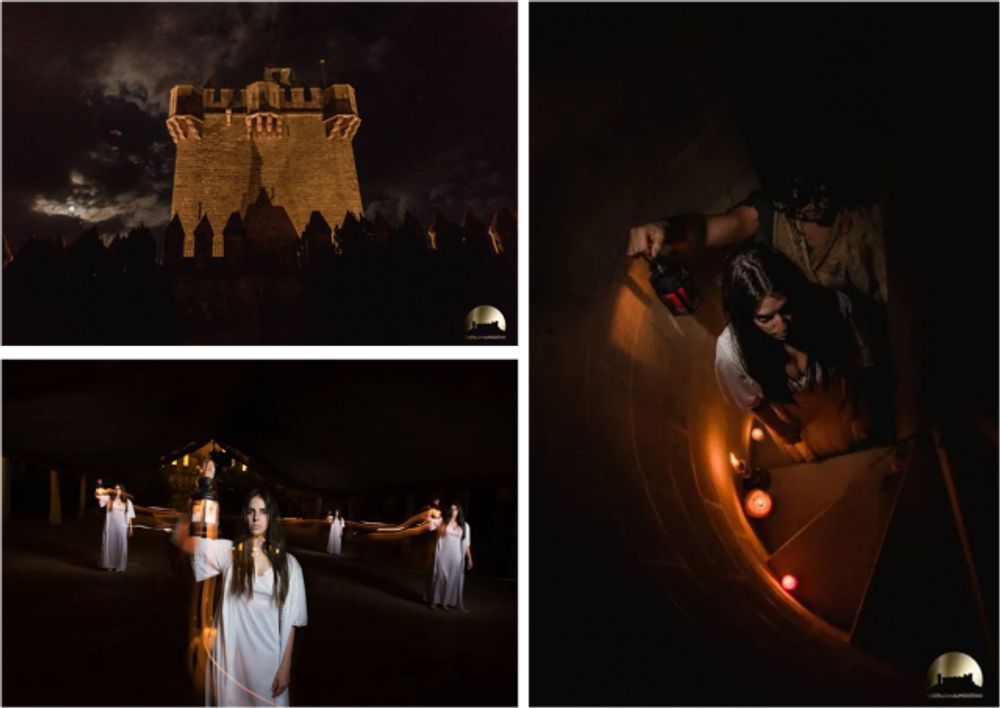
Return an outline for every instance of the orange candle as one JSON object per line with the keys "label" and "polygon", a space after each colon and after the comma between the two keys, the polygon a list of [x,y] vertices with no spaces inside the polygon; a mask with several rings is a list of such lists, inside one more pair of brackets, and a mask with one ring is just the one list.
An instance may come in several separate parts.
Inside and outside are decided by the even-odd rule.
{"label": "orange candle", "polygon": [[781,578],[781,584],[784,589],[790,592],[796,590],[799,584],[798,580],[795,575],[787,574]]}
{"label": "orange candle", "polygon": [[755,489],[746,496],[745,503],[745,509],[747,514],[754,518],[764,518],[770,513],[773,504],[772,499],[768,493],[760,489]]}

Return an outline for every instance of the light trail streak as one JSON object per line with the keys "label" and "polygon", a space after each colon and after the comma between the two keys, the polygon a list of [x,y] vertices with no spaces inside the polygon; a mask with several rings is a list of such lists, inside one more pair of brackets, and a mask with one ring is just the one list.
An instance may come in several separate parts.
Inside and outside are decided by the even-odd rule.
{"label": "light trail streak", "polygon": [[[278,706],[273,700],[257,693],[235,678],[216,661],[208,644],[218,636],[218,630],[214,625],[214,605],[215,590],[214,586],[217,576],[205,579],[201,586],[201,629],[196,636],[192,637],[189,652],[196,652],[201,651],[208,661],[224,676],[236,686],[270,706]],[[211,680],[211,684],[207,687],[215,693],[216,702],[219,701],[218,693],[219,683],[214,675],[210,676],[207,664],[203,670],[199,667],[204,663],[198,658],[194,671],[198,673],[204,672],[204,681]],[[198,686],[198,676],[193,674],[192,678]],[[197,614],[193,609],[193,614]]]}

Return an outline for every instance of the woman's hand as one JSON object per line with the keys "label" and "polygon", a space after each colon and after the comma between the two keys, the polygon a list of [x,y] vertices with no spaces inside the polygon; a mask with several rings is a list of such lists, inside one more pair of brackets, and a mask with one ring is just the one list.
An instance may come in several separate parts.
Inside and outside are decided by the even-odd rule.
{"label": "woman's hand", "polygon": [[664,251],[664,243],[666,235],[666,222],[653,222],[637,226],[630,229],[627,251],[627,255],[631,257],[643,255],[653,259]]}
{"label": "woman's hand", "polygon": [[128,536],[131,537],[133,536],[133,527],[130,525],[128,529]]}
{"label": "woman's hand", "polygon": [[467,555],[466,558],[466,569],[470,571],[473,567],[473,561],[471,555]]}
{"label": "woman's hand", "polygon": [[276,697],[282,694],[288,687],[290,683],[290,667],[283,663],[276,674],[272,683],[272,697]]}

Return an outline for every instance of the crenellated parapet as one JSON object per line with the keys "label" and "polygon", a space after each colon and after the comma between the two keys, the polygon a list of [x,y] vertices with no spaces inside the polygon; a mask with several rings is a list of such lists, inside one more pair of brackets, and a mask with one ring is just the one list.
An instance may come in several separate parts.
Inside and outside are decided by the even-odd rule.
{"label": "crenellated parapet", "polygon": [[352,140],[360,125],[354,89],[350,84],[334,84],[323,89],[317,86],[295,86],[293,72],[288,68],[265,68],[263,80],[253,82],[240,89],[207,87],[201,88],[191,85],[177,85],[171,89],[167,126],[174,143],[203,137],[206,115],[224,115],[226,126],[232,126],[234,119],[242,121],[248,139],[277,139],[287,136],[289,127],[288,116],[295,114],[319,114],[323,122],[325,136],[329,140]]}

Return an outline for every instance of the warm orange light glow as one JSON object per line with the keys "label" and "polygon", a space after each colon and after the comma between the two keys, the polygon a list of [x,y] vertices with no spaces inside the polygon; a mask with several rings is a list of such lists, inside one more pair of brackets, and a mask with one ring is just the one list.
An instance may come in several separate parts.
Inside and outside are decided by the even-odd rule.
{"label": "warm orange light glow", "polygon": [[189,455],[184,455],[183,460],[182,462],[183,466],[189,466]]}
{"label": "warm orange light glow", "polygon": [[622,353],[629,354],[633,347],[634,334],[644,313],[642,303],[628,286],[623,284],[619,288],[614,304],[609,335],[612,343]]}
{"label": "warm orange light glow", "polygon": [[730,452],[730,463],[735,471],[740,475],[744,475],[746,472],[746,462],[736,457],[734,453]]}
{"label": "warm orange light glow", "polygon": [[247,465],[245,464],[243,464],[242,467],[242,471],[246,472],[248,469]]}
{"label": "warm orange light glow", "polygon": [[761,442],[765,439],[765,434],[762,428],[754,427],[751,431],[751,438],[756,442]]}
{"label": "warm orange light glow", "polygon": [[787,574],[781,578],[781,584],[784,589],[791,592],[798,588],[799,582],[795,575]]}
{"label": "warm orange light glow", "polygon": [[177,460],[172,460],[171,463],[172,466],[177,466]]}
{"label": "warm orange light glow", "polygon": [[770,512],[773,504],[771,496],[767,492],[757,489],[750,492],[745,499],[745,510],[748,515],[754,518],[765,518]]}

